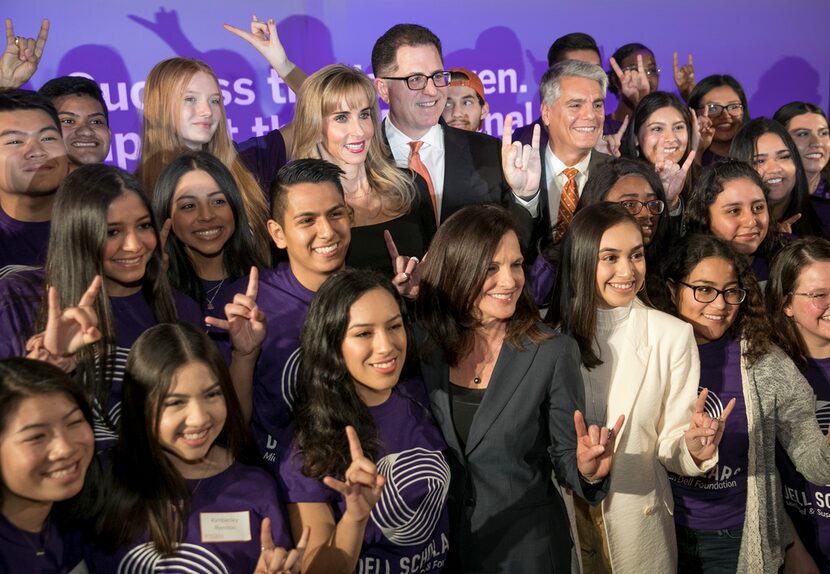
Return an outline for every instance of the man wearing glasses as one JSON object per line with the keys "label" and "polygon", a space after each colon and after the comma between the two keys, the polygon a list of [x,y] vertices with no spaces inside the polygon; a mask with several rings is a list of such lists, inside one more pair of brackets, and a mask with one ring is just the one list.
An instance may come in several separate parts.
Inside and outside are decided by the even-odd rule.
{"label": "man wearing glasses", "polygon": [[391,28],[376,41],[372,53],[372,63],[378,95],[389,107],[389,113],[384,122],[384,133],[398,166],[412,169],[428,181],[439,223],[466,205],[485,203],[499,203],[506,206],[512,205],[511,192],[502,175],[499,140],[490,136],[449,127],[440,119],[446,103],[450,73],[444,69],[440,40],[429,29],[413,24],[400,24]]}

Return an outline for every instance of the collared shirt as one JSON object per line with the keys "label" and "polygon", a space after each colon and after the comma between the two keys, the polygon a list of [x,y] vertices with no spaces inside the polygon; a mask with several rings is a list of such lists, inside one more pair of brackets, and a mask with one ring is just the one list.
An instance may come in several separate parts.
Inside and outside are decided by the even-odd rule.
{"label": "collared shirt", "polygon": [[[548,205],[551,227],[555,226],[558,220],[559,207],[562,190],[568,177],[563,173],[566,168],[573,167],[579,171],[576,177],[577,191],[580,197],[589,176],[589,165],[592,152],[588,153],[580,162],[572,166],[568,166],[552,153],[550,146],[546,146],[544,151],[545,171],[546,180],[545,185],[548,197]],[[538,216],[539,208],[539,194],[528,200],[524,200],[514,194],[514,198],[518,204],[523,206],[534,218]]]}
{"label": "collared shirt", "polygon": [[[419,154],[431,177],[438,207],[438,216],[440,221],[445,169],[444,138],[443,128],[440,124],[436,124],[419,140],[424,143],[420,149]],[[384,123],[387,139],[397,167],[408,168],[411,150],[409,143],[414,140],[402,132],[392,123],[391,119],[387,116]]]}

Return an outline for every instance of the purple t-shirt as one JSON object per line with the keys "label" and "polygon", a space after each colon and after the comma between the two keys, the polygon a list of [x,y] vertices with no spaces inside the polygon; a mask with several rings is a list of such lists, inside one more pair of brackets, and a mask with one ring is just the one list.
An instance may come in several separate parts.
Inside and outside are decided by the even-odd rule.
{"label": "purple t-shirt", "polygon": [[46,259],[49,235],[52,221],[40,222],[24,222],[13,219],[0,208],[0,278],[9,273],[23,268],[43,265]]}
{"label": "purple t-shirt", "polygon": [[[782,481],[785,507],[803,543],[813,558],[822,573],[830,573],[830,486],[821,486],[810,483],[797,471],[784,450],[778,444],[776,456],[776,460]],[[826,435],[830,421],[830,359],[808,359],[805,375],[816,395],[816,419],[822,431]]]}
{"label": "purple t-shirt", "polygon": [[270,517],[273,542],[278,547],[289,548],[293,546],[283,510],[278,499],[276,484],[267,473],[257,468],[234,462],[228,469],[214,476],[200,480],[186,480],[192,496],[191,506],[181,544],[172,556],[159,555],[146,533],[138,542],[119,549],[115,554],[106,554],[97,549],[92,552],[92,560],[97,572],[128,574],[142,574],[146,572],[215,572],[252,573],[260,555],[260,528],[263,518]]}
{"label": "purple t-shirt", "polygon": [[[83,539],[79,532],[64,532],[50,521],[41,533],[31,533],[20,530],[8,521],[4,516],[0,515],[0,572],[7,573],[18,572],[30,574],[79,574],[87,572],[84,556]],[[37,553],[43,548],[43,554],[38,557]]]}
{"label": "purple t-shirt", "polygon": [[[42,269],[17,272],[0,280],[0,359],[25,356],[25,342],[34,334],[36,320],[43,298],[44,273]],[[111,297],[110,301],[116,336],[116,345],[114,370],[110,380],[110,394],[105,408],[111,422],[116,425],[120,417],[120,406],[124,369],[130,348],[141,333],[157,323],[154,313],[140,291],[127,297]],[[117,431],[110,426],[101,412],[101,405],[95,405],[94,432],[98,451],[111,445],[117,437]],[[174,302],[180,319],[198,326],[203,324],[202,315],[194,300],[174,290]]]}
{"label": "purple t-shirt", "polygon": [[748,429],[740,366],[740,342],[726,335],[716,341],[699,345],[701,391],[704,386],[710,390],[705,405],[706,412],[714,418],[719,417],[730,400],[736,397],[736,404],[726,424],[723,439],[719,447],[719,462],[705,477],[681,477],[669,472],[675,506],[674,518],[677,524],[688,528],[701,530],[738,529],[743,528],[746,505],[748,452],[749,446]]}
{"label": "purple t-shirt", "polygon": [[278,472],[278,445],[283,442],[283,434],[290,424],[296,392],[301,357],[300,346],[300,334],[314,293],[302,285],[293,274],[288,263],[280,263],[278,268],[261,272],[257,302],[267,316],[268,328],[255,369],[253,382],[251,427],[256,445],[263,458],[263,464],[275,477]]}
{"label": "purple t-shirt", "polygon": [[[378,471],[386,480],[381,496],[370,515],[356,572],[361,573],[373,572],[391,574],[441,572],[447,558],[449,521],[447,505],[450,471],[445,455],[446,443],[427,410],[426,394],[421,379],[401,381],[384,404],[369,409],[377,427],[380,444],[377,460]],[[328,487],[321,481],[306,477],[300,471],[301,465],[293,443],[281,453],[279,481],[287,503],[324,502],[331,504],[335,519],[339,520],[345,510],[345,503],[341,495]]]}
{"label": "purple t-shirt", "polygon": [[[249,277],[244,276],[236,280],[227,280],[222,281],[202,280],[202,284],[206,295],[204,303],[205,315],[226,320],[225,305],[232,302],[237,293],[246,293]],[[206,332],[216,345],[228,365],[230,365],[232,345],[227,331],[213,326],[205,325]]]}

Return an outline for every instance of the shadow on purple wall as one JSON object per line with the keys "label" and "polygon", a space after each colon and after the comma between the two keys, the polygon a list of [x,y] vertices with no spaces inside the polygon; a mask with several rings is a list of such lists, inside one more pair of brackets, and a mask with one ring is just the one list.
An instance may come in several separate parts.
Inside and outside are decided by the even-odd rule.
{"label": "shadow on purple wall", "polygon": [[783,105],[792,101],[804,101],[811,102],[824,107],[819,91],[819,74],[807,61],[799,57],[784,57],[776,62],[759,78],[758,87],[755,93],[749,96],[749,107],[753,117],[766,116],[771,117],[777,109]]}

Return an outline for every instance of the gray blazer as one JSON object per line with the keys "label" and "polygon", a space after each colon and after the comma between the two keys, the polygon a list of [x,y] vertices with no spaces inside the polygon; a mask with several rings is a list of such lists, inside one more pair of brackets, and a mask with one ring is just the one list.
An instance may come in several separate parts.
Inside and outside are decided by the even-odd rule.
{"label": "gray blazer", "polygon": [[451,528],[449,572],[477,573],[481,572],[570,573],[571,541],[567,513],[561,497],[551,481],[551,469],[562,483],[590,502],[597,503],[606,495],[607,481],[591,486],[580,480],[576,462],[576,438],[573,421],[574,409],[584,409],[584,394],[578,347],[573,339],[563,335],[556,335],[538,345],[526,340],[520,351],[505,343],[502,347],[489,385],[472,423],[467,443],[462,449],[453,425],[449,384],[449,369],[436,345],[426,342],[421,365],[435,419],[448,443],[451,481],[449,497]]}

